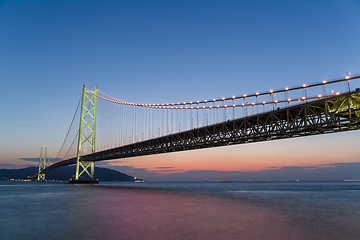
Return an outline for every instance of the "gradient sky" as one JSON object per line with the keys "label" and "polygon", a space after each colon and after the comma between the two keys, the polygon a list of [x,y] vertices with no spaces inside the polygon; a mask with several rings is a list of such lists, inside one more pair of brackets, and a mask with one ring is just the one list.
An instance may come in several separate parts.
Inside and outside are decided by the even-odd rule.
{"label": "gradient sky", "polygon": [[[2,93],[0,97],[0,168],[19,168],[37,164],[33,159],[39,157],[40,147],[48,147],[48,157],[55,157],[62,143],[75,109],[84,83],[91,89],[97,86],[102,91],[116,98],[131,102],[144,103],[178,102],[226,97],[317,82],[327,79],[342,78],[349,71],[353,76],[360,75],[360,1],[353,0],[335,1],[277,1],[210,1],[135,1],[55,1],[28,0],[24,1],[0,1],[0,78]],[[197,180],[221,177],[225,178],[242,179],[238,174],[249,172],[255,173],[272,171],[280,179],[288,178],[286,170],[300,169],[305,174],[296,177],[311,178],[304,172],[327,168],[341,168],[343,178],[360,178],[351,171],[353,163],[360,162],[360,154],[358,146],[359,131],[226,147],[125,159],[99,163],[98,166],[108,166],[142,178],[153,180]],[[333,172],[322,172],[322,179],[334,179]],[[348,172],[343,169],[346,164],[350,166]]]}

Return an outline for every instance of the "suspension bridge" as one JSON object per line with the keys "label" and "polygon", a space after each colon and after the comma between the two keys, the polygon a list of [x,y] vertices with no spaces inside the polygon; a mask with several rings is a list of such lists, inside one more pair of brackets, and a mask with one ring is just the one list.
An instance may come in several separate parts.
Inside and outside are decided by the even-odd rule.
{"label": "suspension bridge", "polygon": [[[299,86],[229,97],[173,103],[152,104],[127,102],[110,96],[97,89],[89,90],[84,85],[82,95],[64,141],[56,158],[58,161],[51,164],[46,164],[46,150],[42,149],[40,154],[39,171],[37,177],[38,181],[45,180],[45,173],[50,170],[68,165],[76,164],[75,178],[69,181],[73,183],[90,182],[97,182],[94,178],[94,166],[96,161],[116,159],[197,149],[280,139],[355,130],[360,129],[360,76],[350,77],[349,72],[345,78],[311,84],[304,84]],[[80,118],[79,125],[74,124],[74,120]]]}

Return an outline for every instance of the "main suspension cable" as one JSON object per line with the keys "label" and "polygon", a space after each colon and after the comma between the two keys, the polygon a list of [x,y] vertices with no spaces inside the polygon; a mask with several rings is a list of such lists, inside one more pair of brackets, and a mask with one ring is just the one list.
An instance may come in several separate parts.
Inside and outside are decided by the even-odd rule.
{"label": "main suspension cable", "polygon": [[68,154],[72,147],[79,134],[79,130],[78,129],[77,133],[74,138],[67,152],[64,157],[65,160],[67,155]]}
{"label": "main suspension cable", "polygon": [[76,109],[73,117],[69,128],[66,135],[61,147],[55,159],[55,160],[58,159],[59,156],[66,141],[70,131],[75,118],[77,112],[81,101],[81,98],[80,98]]}

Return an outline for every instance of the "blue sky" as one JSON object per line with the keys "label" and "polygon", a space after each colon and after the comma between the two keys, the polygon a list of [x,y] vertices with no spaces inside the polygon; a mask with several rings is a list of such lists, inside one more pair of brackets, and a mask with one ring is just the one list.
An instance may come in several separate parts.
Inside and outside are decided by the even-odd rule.
{"label": "blue sky", "polygon": [[[39,157],[40,147],[47,147],[49,156],[54,157],[60,148],[80,96],[83,83],[90,88],[98,86],[100,90],[114,97],[131,102],[143,103],[180,102],[198,99],[209,99],[298,85],[342,77],[349,71],[354,75],[359,75],[360,53],[360,1],[353,0],[337,1],[239,1],[34,1],[0,1],[0,80],[2,89],[0,124],[0,168],[16,168],[33,164],[33,162],[18,159]],[[358,136],[358,132],[296,140],[290,140],[284,144],[296,148],[310,148],[314,145],[321,144],[334,148],[351,146]],[[340,159],[329,158],[328,164],[358,161],[360,155],[357,149],[351,148],[349,153]],[[261,144],[259,148],[279,154],[284,146],[283,142]],[[139,162],[157,161],[157,157],[142,157],[134,166],[127,160],[124,166],[146,170],[148,163],[143,166]],[[255,147],[237,146],[231,148],[231,154],[253,151]],[[227,153],[226,148],[219,148],[213,155],[221,156]],[[288,164],[303,167],[308,164],[299,160]],[[181,158],[189,155],[181,154],[175,156],[181,164]],[[190,169],[194,171],[219,169]],[[237,171],[242,171],[240,162]],[[319,165],[327,163],[314,161]],[[268,166],[274,165],[269,159]]]}

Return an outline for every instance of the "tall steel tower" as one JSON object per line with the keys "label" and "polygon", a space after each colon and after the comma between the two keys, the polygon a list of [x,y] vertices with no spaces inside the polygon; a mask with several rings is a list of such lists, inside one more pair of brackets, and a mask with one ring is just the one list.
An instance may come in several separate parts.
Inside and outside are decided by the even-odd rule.
{"label": "tall steel tower", "polygon": [[45,173],[41,173],[42,170],[45,169],[46,165],[47,153],[47,148],[43,149],[42,147],[41,149],[39,161],[38,175],[37,180],[38,181],[45,181]]}
{"label": "tall steel tower", "polygon": [[[97,180],[94,179],[94,168],[95,166],[94,161],[81,161],[81,155],[89,153],[95,153],[96,125],[96,121],[97,99],[97,86],[94,91],[88,90],[84,84],[83,88],[81,110],[79,131],[78,142],[77,156],[76,171],[75,179],[71,179],[69,183],[97,183]],[[83,174],[89,176],[91,180],[79,179]],[[90,148],[91,152],[85,151]]]}

